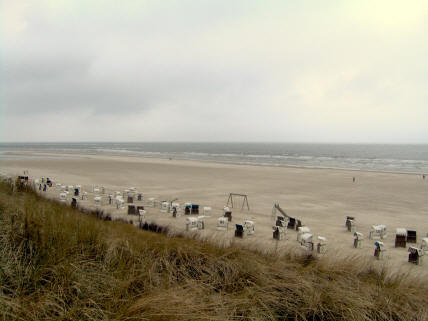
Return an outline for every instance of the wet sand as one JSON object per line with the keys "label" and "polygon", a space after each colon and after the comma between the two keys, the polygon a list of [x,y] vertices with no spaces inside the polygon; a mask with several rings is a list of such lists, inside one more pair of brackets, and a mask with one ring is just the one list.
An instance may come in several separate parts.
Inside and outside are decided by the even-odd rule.
{"label": "wet sand", "polygon": [[[368,240],[370,225],[381,224],[387,225],[388,235],[383,241],[387,250],[385,259],[377,264],[386,264],[396,271],[410,271],[428,275],[428,261],[417,267],[407,262],[407,248],[394,248],[395,228],[402,227],[417,231],[419,244],[422,237],[426,237],[428,230],[428,179],[423,180],[420,175],[323,169],[316,169],[237,165],[192,161],[117,156],[41,154],[27,153],[21,158],[0,158],[0,171],[11,174],[21,174],[26,168],[32,177],[50,177],[53,181],[68,185],[80,184],[89,194],[88,201],[80,201],[81,205],[95,208],[92,191],[92,185],[105,186],[107,195],[103,196],[103,204],[107,204],[108,194],[114,191],[120,191],[132,187],[143,193],[145,199],[153,197],[160,201],[178,198],[180,205],[189,202],[213,208],[211,217],[206,220],[206,230],[199,232],[203,237],[223,239],[225,243],[234,240],[234,224],[249,219],[255,221],[255,234],[237,242],[260,248],[298,246],[295,231],[288,230],[286,240],[272,241],[272,207],[276,202],[291,216],[299,219],[310,228],[316,242],[316,236],[325,236],[329,242],[327,256],[360,255],[363,260],[373,260],[374,240]],[[221,216],[230,192],[247,194],[251,211],[241,210],[242,200],[236,199],[232,221],[227,232],[216,232],[216,219]],[[174,219],[171,214],[161,213],[159,209],[146,207],[148,220],[171,226],[178,231],[185,231],[185,216]],[[356,230],[365,234],[362,249],[353,249],[353,234],[346,230],[345,220],[347,215],[356,217]],[[103,205],[103,209],[114,216],[137,221],[139,217],[127,215],[127,209],[116,210],[114,206]],[[59,190],[52,188],[47,194],[51,197],[59,198]],[[352,177],[357,177],[354,184]]]}

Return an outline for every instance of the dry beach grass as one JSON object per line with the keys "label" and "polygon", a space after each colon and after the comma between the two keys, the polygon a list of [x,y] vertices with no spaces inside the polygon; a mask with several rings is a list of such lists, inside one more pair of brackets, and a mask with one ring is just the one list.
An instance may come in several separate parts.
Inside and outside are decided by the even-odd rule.
{"label": "dry beach grass", "polygon": [[0,184],[0,268],[0,307],[3,320],[261,320],[426,320],[428,316],[428,289],[426,281],[407,275],[388,276],[385,270],[376,268],[366,262],[359,262],[359,256],[336,262],[303,254],[277,255],[252,251],[236,245],[222,247],[188,238],[140,230],[127,223],[100,220],[94,215],[86,214],[40,197],[30,191],[13,191],[9,184]]}

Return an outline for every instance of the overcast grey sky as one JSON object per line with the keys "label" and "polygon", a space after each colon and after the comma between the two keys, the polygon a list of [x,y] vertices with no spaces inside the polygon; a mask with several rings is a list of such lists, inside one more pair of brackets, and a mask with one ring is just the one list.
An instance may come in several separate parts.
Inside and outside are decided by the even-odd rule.
{"label": "overcast grey sky", "polygon": [[219,1],[196,0],[164,1],[93,1],[1,0],[0,141],[221,141],[428,143],[428,0],[285,1]]}

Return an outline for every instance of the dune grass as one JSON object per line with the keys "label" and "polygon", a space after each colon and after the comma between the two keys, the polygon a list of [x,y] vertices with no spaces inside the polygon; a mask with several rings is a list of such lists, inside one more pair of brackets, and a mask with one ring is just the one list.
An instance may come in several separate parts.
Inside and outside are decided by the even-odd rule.
{"label": "dune grass", "polygon": [[388,320],[428,320],[428,288],[425,282],[401,275],[387,278],[387,273],[359,263],[357,259],[333,263],[306,255],[289,257],[264,254],[235,246],[225,248],[183,237],[169,237],[164,233],[155,233],[138,229],[127,223],[99,220],[100,216],[88,214],[42,198],[23,187],[13,188],[3,181],[0,185],[0,307],[2,320]]}

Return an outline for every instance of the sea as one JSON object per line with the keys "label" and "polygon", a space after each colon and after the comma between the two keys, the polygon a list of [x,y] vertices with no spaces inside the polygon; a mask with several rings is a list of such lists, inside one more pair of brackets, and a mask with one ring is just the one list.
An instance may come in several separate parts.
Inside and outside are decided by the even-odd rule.
{"label": "sea", "polygon": [[137,157],[147,157],[169,159],[194,160],[237,164],[310,168],[330,168],[355,170],[428,174],[428,145],[368,144],[322,144],[300,143],[237,143],[163,142],[75,142],[71,143],[0,143],[0,159],[4,158],[47,157],[34,155],[21,155],[17,154],[24,151],[67,154],[71,156],[79,154],[104,155],[123,155]]}

